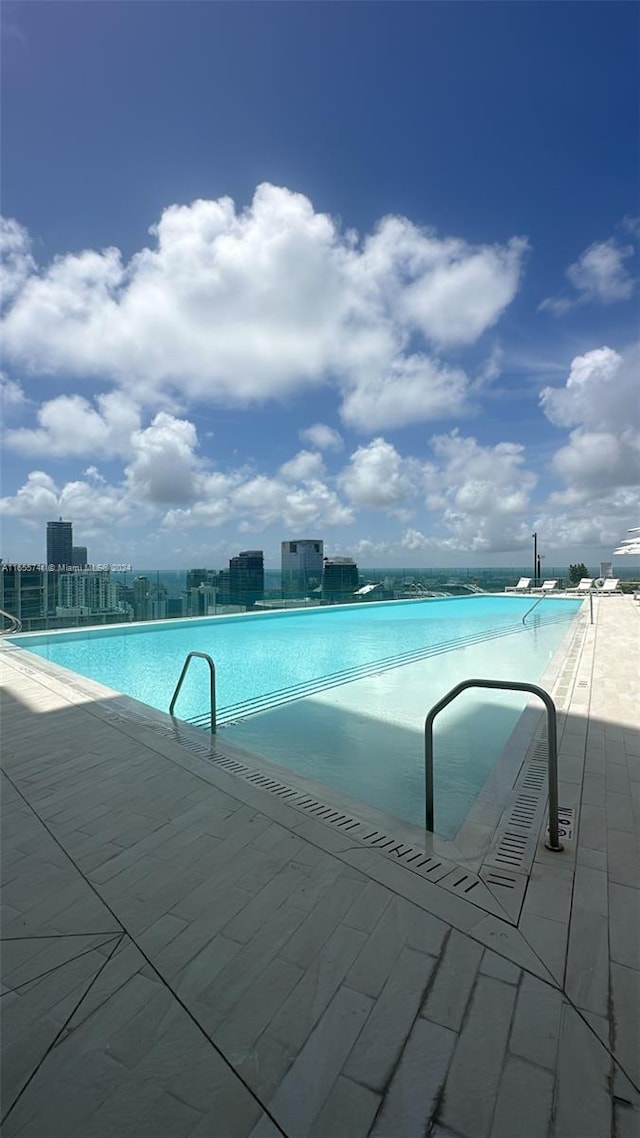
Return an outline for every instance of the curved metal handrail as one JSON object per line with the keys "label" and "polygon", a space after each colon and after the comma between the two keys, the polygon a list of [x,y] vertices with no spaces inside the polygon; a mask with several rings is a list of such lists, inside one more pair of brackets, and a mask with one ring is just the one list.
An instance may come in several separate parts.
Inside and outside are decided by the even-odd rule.
{"label": "curved metal handrail", "polygon": [[11,623],[11,627],[0,630],[0,636],[9,635],[19,633],[22,629],[22,623],[20,619],[14,615],[9,613],[4,610],[0,609],[0,616],[8,619]]}
{"label": "curved metal handrail", "polygon": [[481,679],[470,679],[460,683],[450,690],[429,712],[425,721],[425,773],[426,795],[426,830],[433,833],[434,817],[433,784],[433,722],[437,714],[456,698],[464,690],[474,687],[503,690],[524,691],[538,696],[543,702],[547,711],[549,817],[549,841],[545,843],[547,849],[557,852],[562,851],[564,847],[559,841],[558,805],[557,746],[557,732],[555,704],[548,692],[536,685],[528,683]]}
{"label": "curved metal handrail", "polygon": [[216,730],[216,704],[215,681],[215,666],[213,660],[208,654],[196,651],[188,652],[169,707],[169,713],[173,716],[174,709],[182,684],[191,661],[195,657],[203,658],[208,663],[210,675],[210,729],[213,734]]}
{"label": "curved metal handrail", "polygon": [[524,625],[527,618],[530,614],[542,601],[546,599],[545,596],[541,596],[536,599],[533,605],[529,608],[522,618],[522,624]]}

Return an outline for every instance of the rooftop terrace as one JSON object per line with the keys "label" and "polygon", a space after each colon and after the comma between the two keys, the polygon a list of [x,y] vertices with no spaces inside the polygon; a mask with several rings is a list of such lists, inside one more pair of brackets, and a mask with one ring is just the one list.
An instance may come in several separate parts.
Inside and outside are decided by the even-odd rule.
{"label": "rooftop terrace", "polygon": [[222,1138],[426,1138],[630,1138],[640,1130],[640,608],[629,596],[595,598],[593,627],[583,615],[580,635],[553,691],[560,713],[560,800],[572,834],[560,855],[544,850],[544,809],[533,812],[535,832],[523,841],[530,854],[509,866],[456,864],[442,855],[450,848],[423,834],[410,845],[379,842],[357,818],[284,792],[269,766],[230,747],[222,733],[214,740],[83,680],[69,684],[54,668],[3,645],[2,908],[4,1138],[97,1138],[211,1136]]}

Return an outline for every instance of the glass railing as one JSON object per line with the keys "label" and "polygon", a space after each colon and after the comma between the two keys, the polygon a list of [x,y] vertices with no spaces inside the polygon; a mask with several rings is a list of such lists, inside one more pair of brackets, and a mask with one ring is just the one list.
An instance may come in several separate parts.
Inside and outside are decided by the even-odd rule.
{"label": "glass railing", "polygon": [[[359,568],[357,587],[353,581],[325,589],[315,580],[307,590],[283,592],[280,572],[265,568],[263,589],[255,582],[247,589],[231,588],[223,571],[205,570],[202,581],[197,571],[93,567],[64,574],[43,567],[3,565],[0,583],[0,609],[22,621],[22,632],[49,631],[132,622],[195,619],[234,613],[272,611],[349,603],[420,599],[441,596],[467,596],[477,592],[500,593],[531,572],[522,567],[437,569],[433,568]],[[543,579],[556,579],[560,590],[571,585],[567,566],[545,566]],[[614,567],[624,591],[638,589],[638,570]],[[590,575],[598,577],[598,569],[591,568]],[[3,629],[9,629],[8,621],[3,619]]]}

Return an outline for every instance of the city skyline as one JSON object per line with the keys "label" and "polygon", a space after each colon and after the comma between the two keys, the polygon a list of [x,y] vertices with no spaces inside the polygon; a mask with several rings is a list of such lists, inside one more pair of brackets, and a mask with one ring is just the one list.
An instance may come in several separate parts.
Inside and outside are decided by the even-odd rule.
{"label": "city skyline", "polygon": [[320,534],[329,557],[352,556],[361,566],[455,567],[528,566],[535,532],[546,564],[608,561],[628,528],[640,522],[640,346],[638,340],[638,7],[595,2],[566,5],[391,4],[199,5],[17,4],[4,8],[3,137],[4,368],[2,378],[4,457],[0,555],[7,561],[41,562],[43,523],[60,516],[76,525],[93,563],[185,568],[226,562],[240,550],[261,547],[267,568],[279,566],[281,542]]}

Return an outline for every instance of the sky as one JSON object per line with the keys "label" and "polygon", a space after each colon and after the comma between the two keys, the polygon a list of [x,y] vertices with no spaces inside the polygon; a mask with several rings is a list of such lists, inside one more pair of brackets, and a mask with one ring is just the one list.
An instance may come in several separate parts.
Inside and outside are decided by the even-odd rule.
{"label": "sky", "polygon": [[0,554],[5,561],[42,562],[47,520],[72,520],[75,544],[87,545],[90,562],[164,568],[221,567],[240,549],[263,548],[267,567],[278,568],[281,540],[324,538],[326,555],[353,556],[362,567],[528,565],[534,532],[547,565],[608,560],[628,528],[640,524],[640,382],[639,5],[626,3],[358,2],[15,2],[4,0],[2,27],[2,385],[3,451]]}

